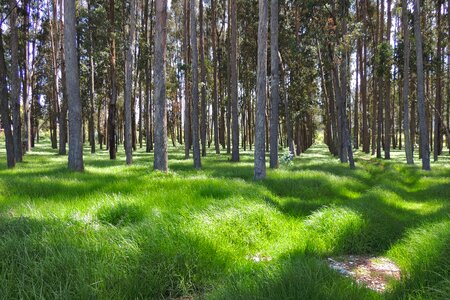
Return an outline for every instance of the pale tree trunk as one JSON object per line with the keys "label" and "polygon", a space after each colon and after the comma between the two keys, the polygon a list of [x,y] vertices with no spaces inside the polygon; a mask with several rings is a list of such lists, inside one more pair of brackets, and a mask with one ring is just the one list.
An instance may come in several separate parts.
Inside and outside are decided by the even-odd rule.
{"label": "pale tree trunk", "polygon": [[422,36],[420,20],[420,5],[419,0],[414,0],[414,30],[416,45],[416,57],[417,79],[417,107],[419,118],[419,123],[420,143],[422,159],[422,170],[430,170],[430,161],[429,138],[426,115],[425,108],[424,83],[423,56],[422,40],[423,40]]}
{"label": "pale tree trunk", "polygon": [[278,137],[279,115],[279,103],[280,99],[279,90],[279,64],[278,41],[278,0],[271,0],[270,19],[270,31],[271,35],[270,39],[271,53],[271,104],[270,127],[270,168],[278,168],[279,161],[278,160]]}
{"label": "pale tree trunk", "polygon": [[237,163],[240,159],[239,152],[239,128],[238,105],[238,85],[237,62],[237,23],[236,0],[231,0],[231,33],[230,37],[231,45],[230,69],[231,73],[230,93],[231,105],[232,129],[232,156],[231,160]]}
{"label": "pale tree trunk", "polygon": [[370,142],[368,112],[368,108],[367,85],[367,40],[366,36],[367,32],[367,0],[363,0],[361,5],[362,15],[363,25],[362,50],[360,62],[361,90],[362,116],[362,126],[363,152],[370,153]]}
{"label": "pale tree trunk", "polygon": [[405,144],[405,152],[406,156],[407,164],[414,164],[412,144],[411,142],[409,112],[409,84],[410,80],[409,76],[410,56],[410,45],[409,30],[408,21],[407,0],[402,0],[402,22],[404,42],[404,53],[403,86],[403,90],[402,94],[403,98],[403,121]]}
{"label": "pale tree trunk", "polygon": [[166,26],[167,20],[167,0],[156,0],[156,14],[155,37],[154,41],[155,57],[154,69],[155,79],[155,131],[154,165],[154,169],[166,172],[168,168],[167,137],[167,116],[166,99],[165,64],[167,30]]}
{"label": "pale tree trunk", "polygon": [[214,145],[216,154],[220,154],[219,130],[218,117],[218,112],[219,106],[218,108],[217,77],[217,54],[216,43],[217,35],[216,12],[216,0],[211,0],[212,25],[211,31],[212,29],[211,37],[212,41],[213,65],[213,100],[212,115],[214,131]]}
{"label": "pale tree trunk", "polygon": [[132,138],[132,92],[133,70],[133,55],[135,38],[136,16],[136,0],[130,0],[128,10],[128,22],[126,26],[127,43],[126,47],[125,66],[125,82],[124,97],[125,119],[125,130],[124,135],[126,160],[126,164],[128,165],[132,164],[132,145],[133,147]]}
{"label": "pale tree trunk", "polygon": [[7,164],[8,168],[12,168],[15,167],[14,143],[12,130],[11,129],[12,124],[10,116],[9,104],[8,101],[9,97],[8,93],[7,74],[4,51],[3,42],[3,35],[1,27],[0,29],[0,90],[0,110],[3,128],[5,136],[5,141]]}
{"label": "pale tree trunk", "polygon": [[109,16],[110,26],[109,30],[110,38],[110,83],[110,95],[111,97],[108,109],[108,116],[109,152],[111,161],[116,159],[116,118],[117,111],[116,107],[117,97],[117,89],[116,66],[116,60],[115,37],[115,0],[109,0]]}
{"label": "pale tree trunk", "polygon": [[11,0],[10,3],[11,14],[10,15],[10,37],[11,59],[11,68],[10,72],[11,76],[11,102],[13,118],[13,134],[14,150],[15,162],[22,162],[21,129],[20,106],[20,89],[19,74],[18,51],[18,43],[17,20],[17,5],[15,0]]}
{"label": "pale tree trunk", "polygon": [[24,19],[23,34],[25,42],[24,43],[24,55],[25,63],[24,61],[23,90],[23,100],[25,127],[25,137],[27,141],[26,148],[27,151],[31,151],[33,137],[32,132],[32,125],[31,118],[32,112],[31,81],[29,61],[29,11],[28,0],[24,0],[23,6],[24,8]]}
{"label": "pale tree trunk", "polygon": [[254,179],[259,180],[266,177],[265,152],[265,133],[266,129],[265,122],[266,96],[266,83],[267,61],[267,49],[268,27],[268,0],[259,0],[259,11],[258,34],[257,66],[257,72],[256,93],[257,97],[256,102],[255,138],[254,169]]}
{"label": "pale tree trunk", "polygon": [[78,62],[76,43],[76,17],[75,0],[64,0],[64,47],[66,66],[66,84],[68,97],[69,117],[69,146],[68,165],[69,169],[76,171],[83,171],[84,167],[83,160],[82,122],[82,110],[80,96],[80,90]]}
{"label": "pale tree trunk", "polygon": [[191,41],[192,69],[192,118],[191,116],[192,124],[192,131],[193,153],[194,167],[197,169],[201,168],[200,148],[199,141],[199,104],[198,81],[198,58],[197,35],[196,8],[195,0],[190,0],[190,28],[191,32],[190,36],[191,38],[190,43]]}
{"label": "pale tree trunk", "polygon": [[203,14],[203,0],[199,0],[199,27],[200,35],[199,39],[200,45],[200,57],[201,79],[201,116],[200,135],[202,150],[202,156],[206,156],[206,144],[207,132],[206,128],[207,124],[207,118],[206,95],[206,73],[204,49],[204,45]]}

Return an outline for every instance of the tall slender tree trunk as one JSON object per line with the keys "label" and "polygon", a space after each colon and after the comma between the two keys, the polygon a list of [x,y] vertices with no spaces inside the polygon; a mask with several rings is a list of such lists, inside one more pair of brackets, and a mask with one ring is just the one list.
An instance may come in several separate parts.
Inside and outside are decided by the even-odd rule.
{"label": "tall slender tree trunk", "polygon": [[127,14],[128,20],[125,31],[127,36],[127,41],[125,57],[125,82],[124,95],[125,123],[124,134],[126,161],[128,165],[132,164],[132,148],[133,144],[132,139],[132,111],[135,107],[132,107],[132,102],[133,72],[133,68],[134,60],[133,55],[135,38],[136,16],[136,0],[129,0],[129,6],[127,10]]}
{"label": "tall slender tree trunk", "polygon": [[64,50],[66,65],[66,84],[68,97],[69,115],[69,146],[68,165],[69,169],[76,171],[83,171],[84,167],[83,158],[82,121],[82,110],[80,96],[80,86],[79,79],[78,58],[76,44],[76,17],[75,0],[64,0]]}
{"label": "tall slender tree trunk", "polygon": [[409,78],[410,54],[410,40],[409,36],[408,15],[407,0],[402,0],[402,21],[404,44],[404,55],[403,78],[403,90],[402,94],[403,98],[403,123],[405,139],[405,152],[406,156],[407,164],[414,164],[412,143],[411,142],[410,126],[409,113],[409,86],[410,82]]}
{"label": "tall slender tree trunk", "polygon": [[199,107],[198,76],[198,58],[197,35],[196,6],[195,0],[190,0],[190,19],[191,40],[192,70],[192,118],[191,116],[192,124],[192,133],[193,151],[194,167],[198,169],[201,168],[200,148],[199,141]]}
{"label": "tall slender tree trunk", "polygon": [[14,154],[16,162],[22,162],[22,156],[21,125],[20,108],[20,85],[19,78],[18,45],[17,15],[17,5],[15,0],[10,0],[10,7],[11,11],[10,18],[10,37],[11,59],[11,68],[10,72],[11,76],[11,102],[13,118],[13,132]]}
{"label": "tall slender tree trunk", "polygon": [[5,136],[5,141],[7,164],[8,168],[12,168],[15,167],[15,163],[14,145],[13,134],[11,128],[12,123],[10,116],[8,88],[7,79],[7,70],[5,60],[5,56],[3,42],[3,35],[1,27],[0,30],[0,92],[0,111],[2,120],[2,124]]}
{"label": "tall slender tree trunk", "polygon": [[442,32],[441,28],[442,26],[441,22],[442,16],[441,9],[441,5],[440,1],[436,1],[437,19],[437,36],[438,34],[437,43],[437,56],[436,54],[437,61],[436,68],[437,66],[436,77],[436,92],[434,114],[434,144],[433,155],[434,161],[437,161],[440,154],[442,154],[442,145],[443,141],[442,128],[442,68]]}
{"label": "tall slender tree trunk", "polygon": [[271,97],[270,142],[270,168],[278,168],[278,142],[279,110],[280,95],[279,94],[279,64],[278,41],[278,0],[271,0],[270,23],[270,30],[271,36],[270,40],[271,50]]}
{"label": "tall slender tree trunk", "polygon": [[[61,15],[60,32],[60,45],[61,45],[59,53],[60,53],[61,71],[61,82],[63,94],[61,100],[60,110],[59,115],[59,123],[60,127],[59,134],[59,155],[66,155],[66,148],[68,133],[67,121],[68,103],[67,97],[66,76],[66,66],[64,52],[64,23]],[[64,1],[60,1],[60,12],[63,13],[63,5]]]}
{"label": "tall slender tree trunk", "polygon": [[218,102],[218,95],[217,88],[218,90],[217,81],[217,50],[216,46],[217,36],[217,32],[216,9],[216,0],[211,0],[211,12],[212,16],[211,17],[212,22],[211,29],[212,30],[211,37],[212,41],[213,69],[213,100],[212,115],[214,131],[214,145],[216,154],[220,154],[219,130],[218,115],[218,109],[219,111]]}
{"label": "tall slender tree trunk", "polygon": [[33,138],[32,131],[32,124],[31,120],[32,112],[31,81],[29,61],[29,9],[28,0],[24,0],[23,4],[24,10],[24,24],[23,29],[24,43],[24,63],[23,86],[23,99],[25,130],[25,139],[27,140],[26,147],[26,151],[30,151],[32,147],[32,142]]}
{"label": "tall slender tree trunk", "polygon": [[417,106],[419,117],[420,146],[421,150],[422,160],[422,170],[430,170],[430,153],[428,141],[429,141],[426,115],[425,108],[424,81],[423,58],[422,38],[420,15],[420,0],[414,0],[414,30],[416,45],[416,57],[417,79]]}
{"label": "tall slender tree trunk", "polygon": [[[385,159],[390,159],[391,137],[391,129],[392,125],[391,118],[391,70],[389,70],[385,76],[385,104],[384,117],[385,121],[384,134],[384,153]],[[385,39],[386,43],[390,44],[391,32],[392,19],[391,14],[391,0],[387,0],[387,18],[386,37]]]}
{"label": "tall slender tree trunk", "polygon": [[[89,137],[91,149],[91,153],[95,153],[96,148],[95,145],[95,129],[94,120],[95,108],[94,104],[95,92],[95,72],[93,43],[94,43],[93,35],[92,18],[92,13],[91,8],[89,2],[88,2],[89,24],[89,72],[90,72],[89,76]],[[97,133],[100,135],[100,132]]]}
{"label": "tall slender tree trunk", "polygon": [[191,131],[190,114],[191,110],[190,105],[189,79],[189,26],[190,22],[189,3],[190,0],[184,0],[184,34],[183,41],[184,63],[185,68],[184,77],[184,137],[185,155],[185,159],[189,158],[190,149],[191,145]]}
{"label": "tall slender tree trunk", "polygon": [[239,128],[238,105],[238,88],[237,53],[237,23],[236,0],[231,0],[231,34],[230,38],[231,44],[231,55],[230,59],[231,77],[231,81],[230,85],[231,89],[230,93],[231,103],[232,130],[232,156],[231,160],[237,163],[240,159],[239,152]]}
{"label": "tall slender tree trunk", "polygon": [[109,145],[109,153],[112,160],[116,159],[116,138],[117,140],[116,133],[117,111],[116,107],[117,97],[117,89],[116,66],[116,60],[115,37],[115,0],[109,0],[109,9],[110,33],[110,70],[109,68],[110,76],[110,101],[108,109],[108,123]]}
{"label": "tall slender tree trunk", "polygon": [[203,24],[204,20],[203,13],[203,0],[199,0],[199,39],[200,63],[201,75],[200,73],[201,87],[201,115],[200,130],[201,150],[202,156],[206,156],[207,138],[207,115],[206,92],[206,74],[205,57],[204,50],[205,52],[204,41],[204,33]]}
{"label": "tall slender tree trunk", "polygon": [[155,50],[155,67],[154,71],[155,77],[155,138],[154,169],[166,172],[168,168],[167,137],[167,119],[166,96],[165,65],[166,46],[167,30],[166,26],[167,20],[167,0],[156,0],[156,18],[154,48]]}
{"label": "tall slender tree trunk", "polygon": [[268,0],[259,0],[258,44],[257,57],[257,70],[256,93],[257,97],[256,110],[255,135],[254,171],[254,176],[255,180],[259,180],[265,178],[266,174],[265,155],[265,133],[266,129],[265,122],[266,98],[267,97],[266,88],[267,56],[268,19]]}

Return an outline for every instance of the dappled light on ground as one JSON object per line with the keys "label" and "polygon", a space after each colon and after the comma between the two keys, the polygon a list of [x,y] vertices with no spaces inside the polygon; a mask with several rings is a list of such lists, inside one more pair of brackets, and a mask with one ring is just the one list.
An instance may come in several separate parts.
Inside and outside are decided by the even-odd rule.
{"label": "dappled light on ground", "polygon": [[[208,153],[201,170],[193,170],[192,160],[184,160],[182,149],[170,149],[169,172],[165,174],[151,171],[153,156],[139,149],[134,156],[134,165],[127,167],[120,152],[117,161],[110,161],[105,150],[85,156],[86,172],[73,174],[66,169],[66,158],[43,145],[26,155],[25,161],[13,170],[0,169],[0,296],[7,298],[69,298],[226,299],[312,299],[444,298],[449,295],[450,261],[450,168],[447,157],[432,165],[433,171],[427,173],[403,163],[401,152],[393,152],[393,161],[376,160],[357,151],[356,156],[357,169],[353,171],[329,155],[326,147],[319,143],[295,159],[292,165],[281,165],[279,170],[268,170],[267,180],[253,182],[252,152],[241,153],[241,163],[229,163],[227,156]],[[385,292],[380,294],[343,276],[327,264],[327,257],[349,256],[386,257],[399,266],[402,275],[399,281],[386,281]]]}

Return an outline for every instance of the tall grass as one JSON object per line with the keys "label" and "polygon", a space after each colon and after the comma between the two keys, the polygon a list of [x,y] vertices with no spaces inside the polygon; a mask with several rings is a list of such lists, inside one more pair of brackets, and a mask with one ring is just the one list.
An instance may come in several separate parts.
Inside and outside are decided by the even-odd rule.
{"label": "tall grass", "polygon": [[[194,170],[181,151],[171,148],[169,162],[170,172],[166,174],[151,171],[152,155],[139,150],[134,155],[134,166],[126,166],[121,152],[117,161],[110,161],[106,151],[85,155],[86,172],[72,173],[66,170],[66,157],[60,156],[43,144],[39,144],[15,170],[0,169],[0,298],[123,299],[164,299],[182,297],[221,299],[375,299],[379,298],[432,299],[449,299],[450,257],[450,159],[446,156],[432,166],[433,171],[428,173],[402,163],[402,152],[394,152],[392,162],[371,159],[360,152],[356,155],[358,168],[353,171],[328,155],[324,145],[316,145],[287,166],[275,171],[269,170],[267,179],[261,182],[253,182],[252,153],[243,152],[240,163],[230,163],[225,155],[209,154],[203,161],[203,170]],[[403,273],[401,281],[390,285],[388,292],[380,295],[341,276],[326,265],[324,257],[343,254],[386,255],[398,263]]]}

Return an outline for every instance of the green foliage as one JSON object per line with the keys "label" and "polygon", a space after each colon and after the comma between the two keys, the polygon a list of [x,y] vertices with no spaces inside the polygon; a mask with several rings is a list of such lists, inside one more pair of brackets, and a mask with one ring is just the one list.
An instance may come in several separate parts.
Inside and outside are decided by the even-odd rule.
{"label": "green foliage", "polygon": [[393,50],[389,42],[385,41],[379,44],[376,49],[375,57],[376,71],[378,76],[385,76],[390,74],[392,64],[393,64],[394,59],[393,54]]}

